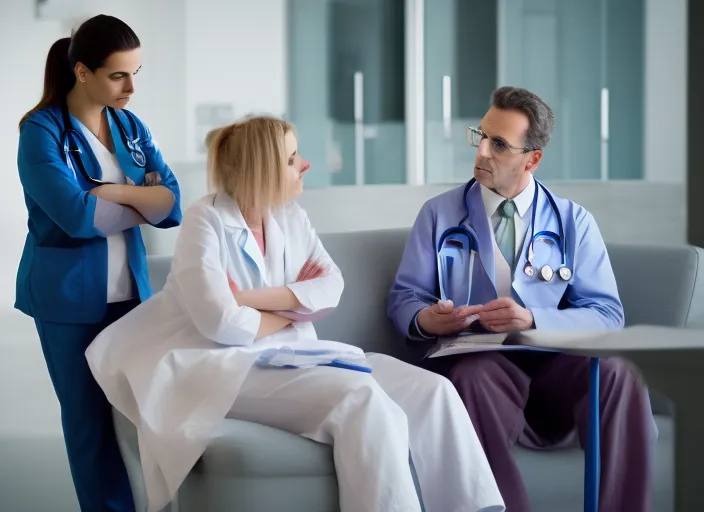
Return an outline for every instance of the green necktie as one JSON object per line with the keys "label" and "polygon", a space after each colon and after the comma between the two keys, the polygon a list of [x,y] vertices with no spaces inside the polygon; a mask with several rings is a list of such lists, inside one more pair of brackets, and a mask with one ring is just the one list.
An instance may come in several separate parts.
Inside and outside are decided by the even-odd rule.
{"label": "green necktie", "polygon": [[515,254],[515,226],[514,215],[516,211],[515,203],[511,200],[505,200],[498,207],[497,212],[500,216],[500,220],[495,229],[495,236],[498,247],[509,265],[513,269]]}

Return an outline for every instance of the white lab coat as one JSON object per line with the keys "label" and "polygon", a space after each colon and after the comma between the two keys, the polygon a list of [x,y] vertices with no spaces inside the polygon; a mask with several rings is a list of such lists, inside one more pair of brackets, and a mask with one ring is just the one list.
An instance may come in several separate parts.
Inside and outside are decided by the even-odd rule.
{"label": "white lab coat", "polygon": [[[409,446],[414,457],[427,511],[503,511],[503,502],[485,456],[464,407],[451,384],[442,377],[382,355],[368,358],[373,374],[327,367],[295,370],[265,370],[253,365],[261,350],[272,347],[327,348],[362,355],[360,348],[332,341],[318,340],[311,319],[337,306],[344,285],[341,273],[324,249],[303,210],[293,202],[269,216],[265,226],[266,256],[262,255],[236,204],[223,194],[205,196],[187,211],[181,228],[169,276],[163,290],[102,332],[85,352],[90,368],[111,403],[136,425],[150,511],[157,511],[169,502],[228,415],[283,428],[321,442],[333,443],[342,510],[398,511],[409,512],[420,510],[408,465]],[[255,343],[261,313],[237,304],[227,283],[228,274],[241,289],[287,285],[302,304],[298,322]],[[311,257],[331,269],[325,277],[296,283],[299,270]],[[306,410],[289,397],[311,396],[316,391],[323,394]]]}

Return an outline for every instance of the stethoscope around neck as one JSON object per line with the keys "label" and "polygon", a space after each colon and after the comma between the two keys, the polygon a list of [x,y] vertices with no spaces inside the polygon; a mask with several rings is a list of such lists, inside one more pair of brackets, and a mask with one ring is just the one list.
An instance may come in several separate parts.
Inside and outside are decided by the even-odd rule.
{"label": "stethoscope around neck", "polygon": [[[542,281],[547,282],[552,281],[556,273],[562,281],[569,281],[572,276],[572,271],[567,265],[566,259],[567,249],[563,223],[557,204],[551,194],[543,184],[535,180],[536,185],[532,205],[530,238],[526,248],[526,262],[523,269],[524,274],[530,278],[537,277]],[[465,187],[463,199],[467,212],[457,225],[446,229],[439,238],[437,245],[437,261],[440,285],[440,298],[444,300],[449,296],[457,297],[460,292],[462,298],[467,295],[465,304],[469,304],[475,256],[479,246],[478,237],[473,229],[465,224],[469,216],[469,206],[467,202],[467,196],[476,179],[472,178]],[[560,265],[556,271],[548,264],[543,265],[537,272],[534,263],[534,243],[542,239],[549,239],[560,249]],[[541,188],[548,199],[558,224],[558,233],[545,230],[535,232],[538,193]],[[469,286],[467,286],[467,278],[464,269],[468,271]],[[460,275],[454,270],[458,267],[462,270]]]}
{"label": "stethoscope around neck", "polygon": [[[70,156],[72,152],[74,155],[74,159],[83,177],[91,184],[98,185],[111,184],[111,182],[103,181],[91,177],[86,170],[81,157],[82,151],[78,146],[75,139],[79,134],[77,130],[73,127],[70,117],[67,104],[64,102],[61,109],[64,127],[62,135],[62,144],[65,155],[66,162],[69,167],[73,168]],[[130,112],[125,111],[133,134],[135,134],[135,138],[130,138],[127,133],[115,110],[111,107],[107,107],[109,113],[117,124],[123,144],[130,154],[132,159],[137,166],[141,168],[146,168],[146,157],[140,145],[140,138],[136,136],[137,132],[137,124]]]}
{"label": "stethoscope around neck", "polygon": [[[560,249],[560,265],[557,270],[557,274],[562,281],[569,281],[572,276],[572,271],[567,265],[566,259],[567,255],[567,246],[563,223],[560,212],[552,195],[543,184],[535,180],[536,184],[533,200],[531,222],[531,236],[530,241],[526,250],[526,263],[523,270],[528,277],[534,277],[536,274],[536,270],[533,264],[534,254],[534,244],[536,240],[545,239],[551,240]],[[550,204],[557,221],[559,234],[549,231],[540,231],[535,234],[537,203],[539,188],[543,190]],[[555,271],[550,265],[546,264],[541,267],[538,273],[539,278],[546,282],[552,281]]]}

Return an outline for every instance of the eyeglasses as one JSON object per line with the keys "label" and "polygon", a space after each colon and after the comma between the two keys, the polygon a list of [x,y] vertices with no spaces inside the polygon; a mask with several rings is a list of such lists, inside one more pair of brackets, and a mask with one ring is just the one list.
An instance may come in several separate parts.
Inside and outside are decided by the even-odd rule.
{"label": "eyeglasses", "polygon": [[466,130],[466,137],[469,145],[475,147],[479,147],[481,141],[486,138],[490,140],[490,147],[492,152],[497,153],[502,153],[513,150],[513,152],[525,153],[535,150],[529,148],[512,146],[504,140],[498,137],[490,137],[477,128],[467,127]]}

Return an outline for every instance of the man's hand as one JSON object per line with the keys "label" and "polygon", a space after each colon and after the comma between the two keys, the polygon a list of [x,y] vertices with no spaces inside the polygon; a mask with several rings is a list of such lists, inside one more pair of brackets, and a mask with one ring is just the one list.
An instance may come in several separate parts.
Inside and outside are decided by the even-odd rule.
{"label": "man's hand", "polygon": [[417,318],[420,328],[427,334],[442,336],[455,334],[467,328],[476,319],[471,316],[478,314],[483,310],[483,306],[479,305],[471,306],[462,306],[455,308],[451,300],[444,300],[425,308],[420,311]]}
{"label": "man's hand", "polygon": [[325,276],[327,274],[327,270],[318,260],[314,261],[308,259],[301,269],[297,277],[296,282],[302,282],[300,281],[310,280]]}
{"label": "man's hand", "polygon": [[530,330],[533,326],[534,319],[531,311],[521,306],[512,299],[507,297],[492,300],[484,306],[479,314],[479,319],[482,326],[487,330],[493,332],[501,333]]}

